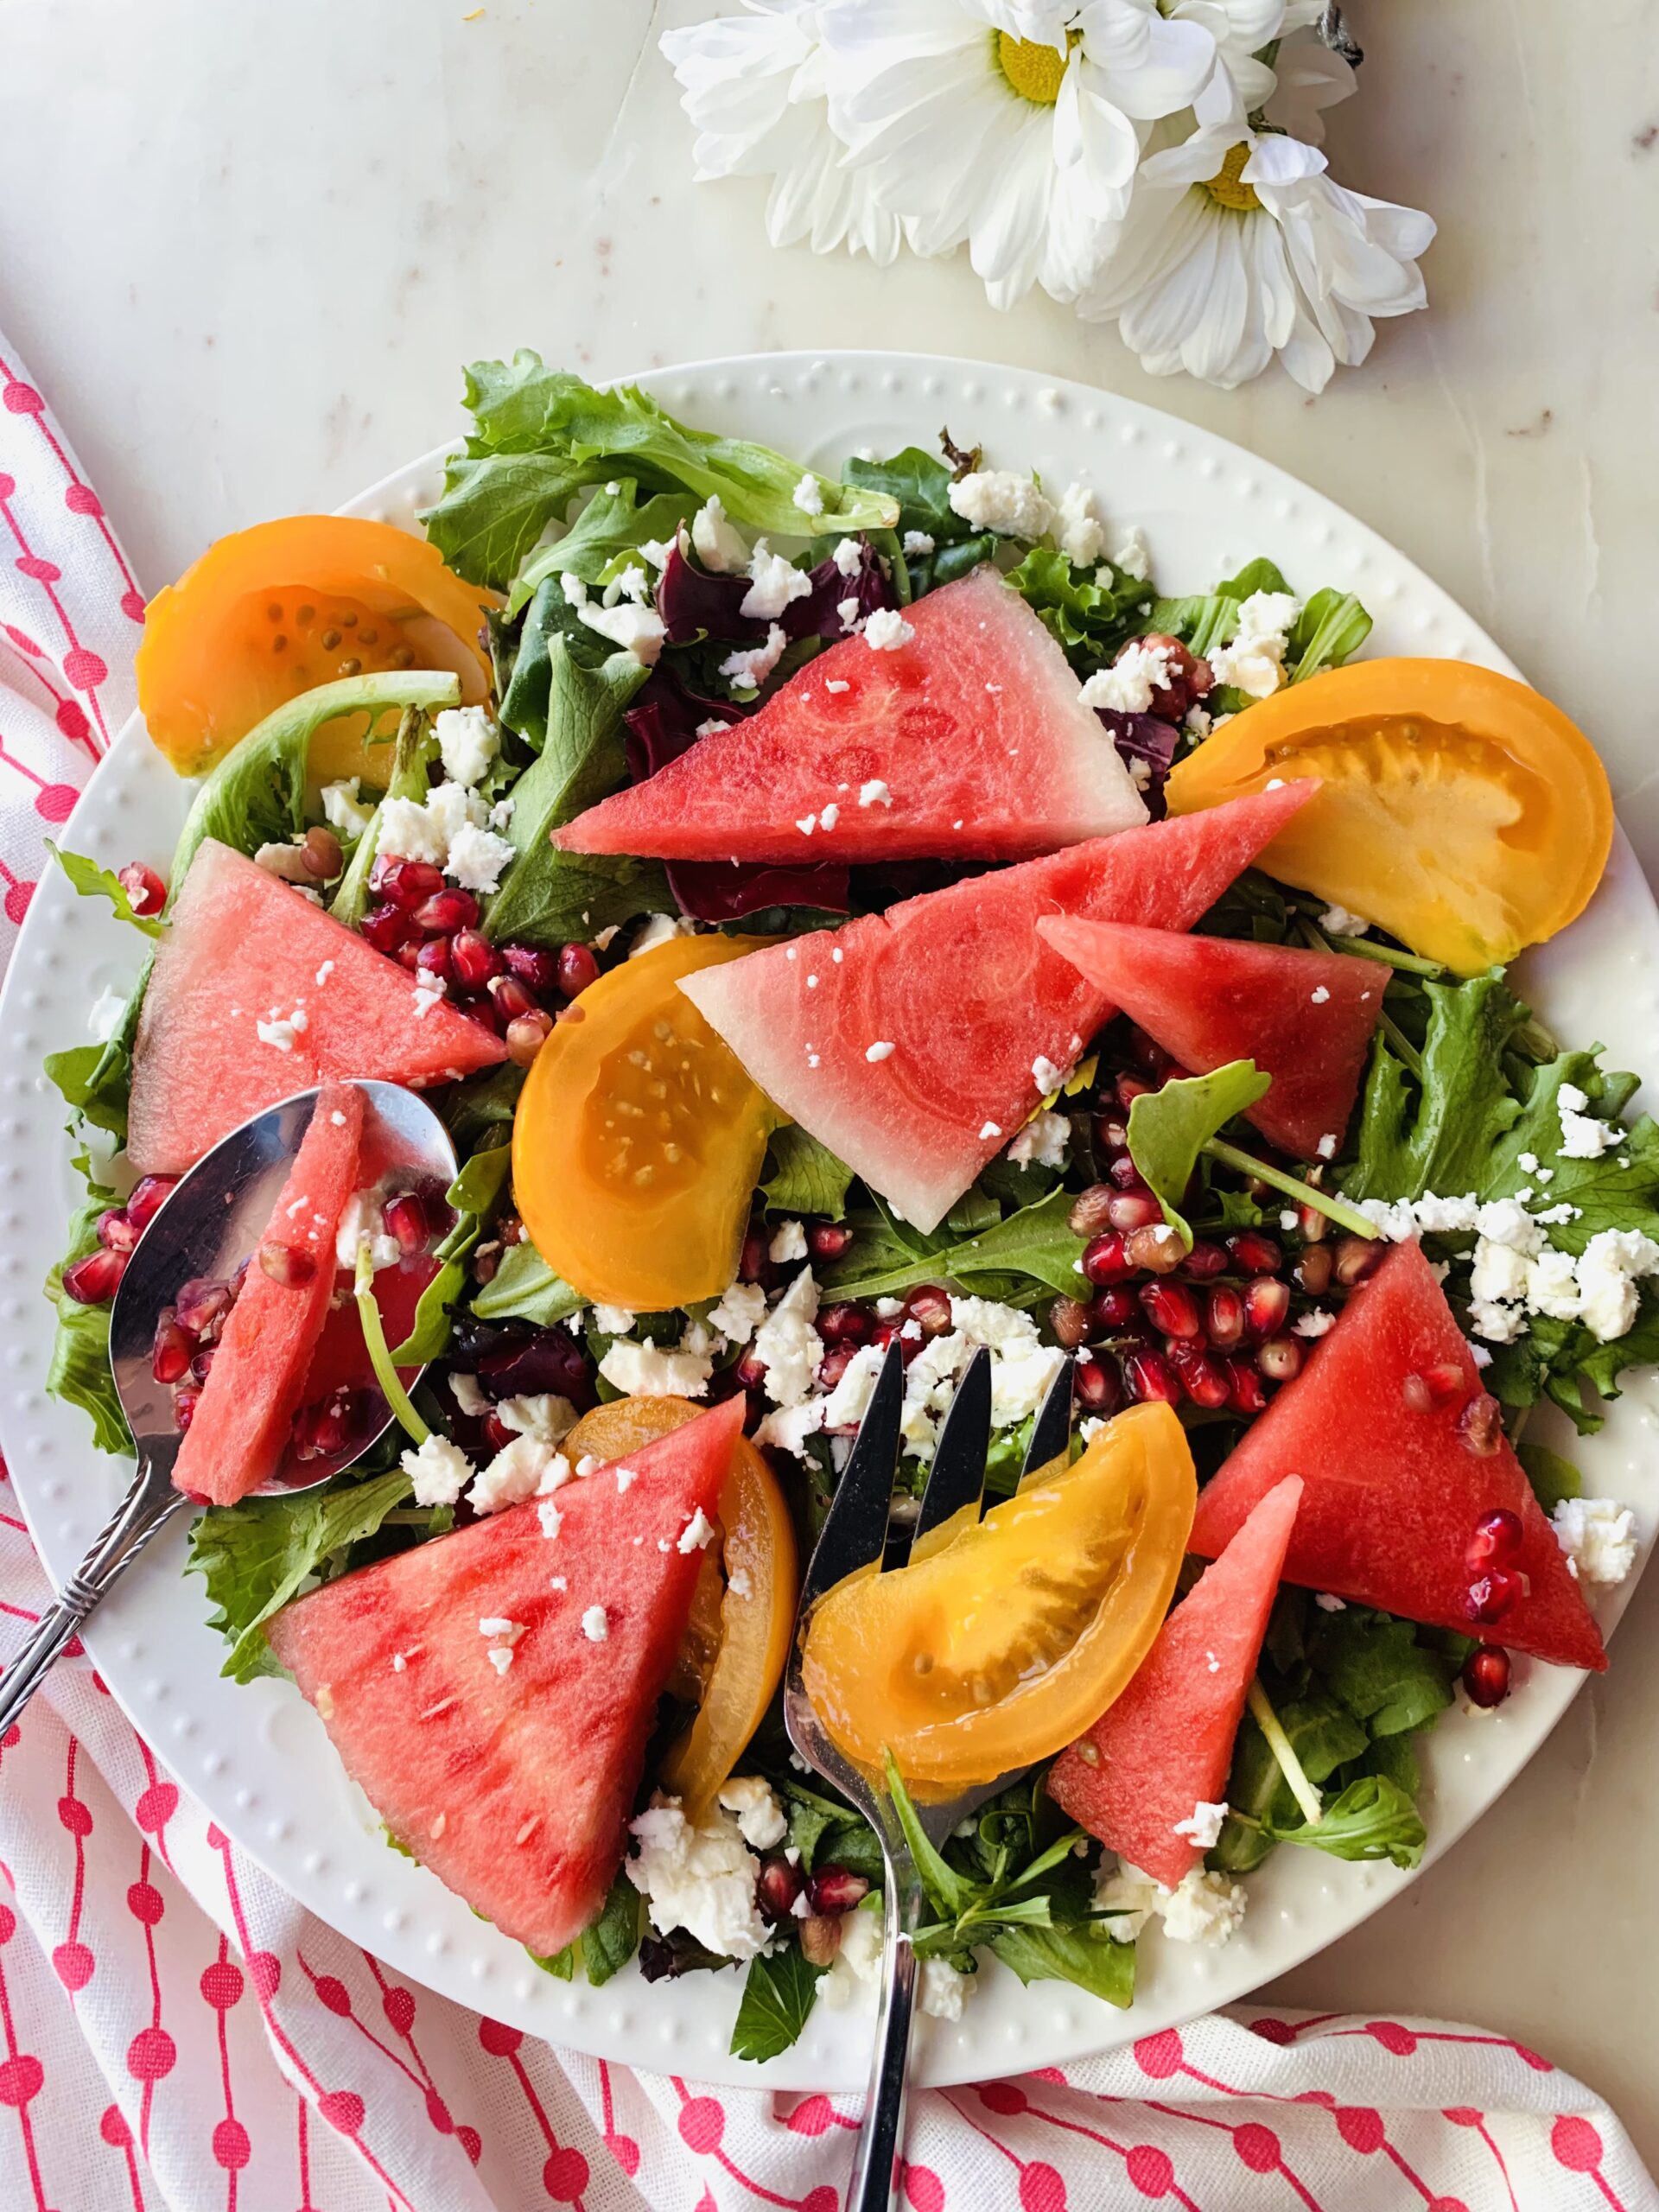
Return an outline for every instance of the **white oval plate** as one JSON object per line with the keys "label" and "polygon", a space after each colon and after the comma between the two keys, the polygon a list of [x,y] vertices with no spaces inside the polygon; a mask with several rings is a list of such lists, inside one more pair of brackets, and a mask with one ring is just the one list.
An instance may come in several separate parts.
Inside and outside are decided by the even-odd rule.
{"label": "white oval plate", "polygon": [[[418,1866],[386,1848],[366,1800],[346,1778],[317,1718],[287,1682],[227,1683],[199,1582],[181,1580],[184,1533],[171,1529],[104,1606],[86,1640],[105,1680],[137,1726],[225,1830],[311,1910],[404,1974],[544,2037],[598,2056],[725,2083],[840,2090],[863,2085],[870,2035],[868,2016],[818,2009],[797,2047],[760,2069],[728,2055],[738,1977],[699,1975],[646,1988],[632,1967],[601,1991],[552,1980]],[[1031,372],[916,355],[757,356],[658,372],[644,380],[664,405],[698,423],[767,442],[835,474],[849,451],[932,444],[941,426],[983,443],[991,464],[1037,469],[1048,484],[1092,480],[1115,523],[1145,526],[1164,589],[1196,590],[1265,553],[1304,594],[1327,582],[1356,590],[1376,619],[1370,652],[1460,657],[1506,671],[1510,664],[1448,596],[1370,530],[1296,480],[1219,438],[1128,400]],[[137,968],[131,934],[51,871],[35,895],[1,997],[0,1317],[7,1337],[0,1437],[35,1543],[61,1584],[112,1508],[128,1467],[91,1451],[84,1417],[43,1395],[52,1317],[38,1286],[60,1250],[74,1192],[60,1099],[38,1072],[45,1052],[86,1041],[86,1012],[105,988],[127,988]],[[1138,2001],[1121,2014],[1060,1982],[1026,1989],[992,1961],[960,2024],[924,2023],[917,2060],[922,2079],[944,2084],[1060,2063],[1135,2038],[1243,1995],[1335,1940],[1402,1890],[1409,1876],[1285,1848],[1249,1879],[1249,1918],[1221,1951],[1143,1939]],[[1538,1010],[1575,1040],[1605,1039],[1613,1065],[1643,1069],[1659,1026],[1659,914],[1622,836],[1593,906],[1525,971]],[[1496,1718],[1448,1713],[1427,1743],[1431,1861],[1493,1802],[1537,1748],[1581,1683],[1577,1674],[1536,1666]],[[136,856],[166,868],[190,796],[133,721],[98,769],[63,836],[67,845],[118,866]],[[1659,1521],[1659,1476],[1651,1446],[1659,1391],[1645,1379],[1626,1393],[1600,1435],[1575,1447],[1589,1490],[1635,1505],[1644,1535]],[[440,484],[441,452],[389,477],[348,508],[410,526]],[[1623,1610],[1630,1584],[1597,1604],[1605,1626]]]}

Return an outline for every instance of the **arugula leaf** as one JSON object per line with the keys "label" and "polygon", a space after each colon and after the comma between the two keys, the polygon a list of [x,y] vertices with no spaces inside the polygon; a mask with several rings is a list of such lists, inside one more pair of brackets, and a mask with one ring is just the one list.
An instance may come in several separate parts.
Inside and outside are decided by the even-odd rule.
{"label": "arugula leaf", "polygon": [[[385,797],[420,802],[426,798],[429,786],[429,770],[439,750],[430,717],[415,709],[406,709],[400,720]],[[355,929],[372,904],[370,883],[378,847],[381,813],[378,806],[357,842],[328,909],[335,918]]]}
{"label": "arugula leaf", "polygon": [[1313,1655],[1315,1667],[1332,1693],[1375,1738],[1414,1732],[1429,1725],[1452,1701],[1457,1664],[1445,1654],[1420,1644],[1412,1623],[1363,1608],[1350,1607],[1342,1612],[1320,1616]]}
{"label": "arugula leaf", "polygon": [[1141,1094],[1132,1103],[1128,1125],[1130,1157],[1189,1249],[1193,1235],[1179,1208],[1204,1147],[1230,1121],[1265,1095],[1272,1081],[1249,1059],[1241,1059],[1220,1067],[1209,1075],[1170,1081],[1157,1091]]}
{"label": "arugula leaf", "polygon": [[109,1354],[111,1305],[86,1306],[70,1297],[61,1287],[64,1268],[98,1249],[97,1222],[105,1210],[118,1204],[115,1192],[92,1179],[88,1156],[82,1152],[73,1163],[86,1182],[85,1200],[72,1217],[67,1255],[48,1275],[44,1291],[56,1309],[57,1323],[46,1381],[47,1391],[64,1402],[79,1407],[92,1421],[96,1448],[109,1453],[131,1455],[135,1447],[116,1389]]}
{"label": "arugula leaf", "polygon": [[809,1962],[797,1945],[791,1944],[751,1960],[730,2043],[731,2055],[758,2063],[780,2055],[798,2040],[816,2001],[817,1982],[825,1970]]}
{"label": "arugula leaf", "polygon": [[926,1238],[882,1213],[854,1217],[855,1241],[841,1262],[825,1274],[838,1297],[852,1299],[893,1294],[918,1284],[944,1279],[980,1294],[1031,1298],[1045,1289],[1073,1296],[1084,1295],[1078,1264],[1086,1240],[1074,1234],[1067,1223],[1073,1196],[1062,1187],[985,1230],[960,1240]]}
{"label": "arugula leaf", "polygon": [[853,1173],[825,1146],[798,1125],[785,1122],[774,1130],[769,1142],[766,1173],[760,1185],[769,1213],[820,1216],[838,1222],[843,1217],[847,1192]]}
{"label": "arugula leaf", "polygon": [[569,1981],[573,1980],[579,1942],[577,1938],[556,1954],[549,1955],[537,1955],[526,1948],[527,1955],[540,1969],[555,1978]]}
{"label": "arugula leaf", "polygon": [[883,1751],[887,1787],[895,1816],[925,1892],[934,1909],[951,1920],[959,1919],[973,1901],[974,1886],[951,1866],[927,1836],[890,1751]]}
{"label": "arugula leaf", "polygon": [[508,1062],[434,1094],[435,1104],[448,1128],[459,1154],[466,1155],[481,1147],[503,1128],[511,1128],[526,1071]]}
{"label": "arugula leaf", "polygon": [[[279,1669],[263,1634],[263,1625],[338,1553],[378,1531],[389,1513],[403,1505],[413,1488],[409,1476],[399,1466],[382,1474],[286,1497],[250,1497],[236,1505],[202,1512],[192,1529],[187,1571],[202,1574],[213,1610],[209,1621],[232,1646],[220,1672],[241,1682]],[[447,1518],[449,1509],[433,1510]]]}
{"label": "arugula leaf", "polygon": [[587,1302],[582,1294],[554,1273],[528,1238],[503,1250],[493,1278],[476,1292],[471,1309],[480,1319],[498,1320],[521,1319],[542,1327],[550,1326],[580,1311]]}
{"label": "arugula leaf", "polygon": [[888,496],[899,504],[893,527],[901,533],[917,531],[931,536],[939,546],[972,535],[972,526],[950,506],[949,497],[954,473],[939,460],[919,447],[907,447],[885,461],[865,461],[853,456],[842,465],[842,481],[860,490]]}
{"label": "arugula leaf", "polygon": [[1354,1780],[1325,1811],[1319,1821],[1271,1829],[1274,1840],[1320,1850],[1334,1857],[1356,1861],[1387,1859],[1398,1866],[1408,1868],[1419,1865],[1427,1840],[1427,1829],[1415,1805],[1397,1783],[1382,1775],[1370,1774]]}
{"label": "arugula leaf", "polygon": [[1047,1978],[1070,1981],[1104,2001],[1123,2010],[1132,2005],[1136,1967],[1136,1945],[1111,1937],[1109,1921],[1100,1920],[1073,1925],[1035,1928],[1014,1925],[999,1928],[990,1937],[989,1948],[1026,1984]]}
{"label": "arugula leaf", "polygon": [[549,835],[620,785],[627,772],[622,734],[624,709],[647,675],[630,653],[613,653],[595,670],[579,665],[563,637],[555,634],[529,675],[522,652],[502,717],[538,747],[538,756],[513,787],[513,812],[505,834],[519,855],[487,907],[483,926],[488,936],[555,949],[571,938],[585,941],[598,930],[648,911],[675,911],[662,870],[654,864],[626,857],[565,853],[551,847]]}
{"label": "arugula leaf", "polygon": [[1342,664],[1361,648],[1373,626],[1372,619],[1357,596],[1326,587],[1308,600],[1288,636],[1286,659],[1291,683],[1305,681],[1325,670]]}
{"label": "arugula leaf", "polygon": [[804,537],[893,525],[897,504],[885,495],[817,477],[823,512],[810,516],[795,505],[795,493],[808,471],[765,447],[691,429],[676,422],[645,394],[626,385],[601,391],[569,372],[548,368],[534,353],[519,351],[511,363],[478,362],[467,370],[465,400],[475,423],[463,453],[449,461],[443,498],[424,518],[429,536],[454,569],[469,581],[505,589],[549,524],[562,519],[573,495],[586,486],[627,474],[652,490],[683,490],[702,501],[717,495],[733,522],[757,530]]}
{"label": "arugula leaf", "polygon": [[[1247,1713],[1240,1725],[1225,1794],[1230,1814],[1206,1863],[1235,1874],[1249,1872],[1269,1854],[1280,1827],[1296,1825],[1298,1808],[1280,1765],[1255,1719]],[[1366,1730],[1332,1695],[1316,1690],[1306,1697],[1276,1703],[1279,1721],[1310,1782],[1321,1784],[1339,1767],[1364,1754],[1370,1742]]]}
{"label": "arugula leaf", "polygon": [[595,1987],[601,1986],[632,1960],[638,1949],[641,1933],[641,1897],[624,1870],[618,1871],[599,1915],[582,1933],[580,1942],[582,1961],[588,1982]]}
{"label": "arugula leaf", "polygon": [[[415,707],[429,714],[459,703],[460,681],[451,674],[411,671],[365,675],[317,687],[276,709],[235,746],[207,776],[189,810],[174,858],[169,902],[175,899],[200,843],[211,837],[251,856],[264,843],[286,842],[306,829],[304,804],[311,740],[326,723],[363,714],[377,729],[387,714]],[[391,733],[372,741],[392,743]]]}
{"label": "arugula leaf", "polygon": [[661,493],[639,504],[637,481],[626,478],[603,486],[583,509],[569,532],[530,560],[513,584],[508,602],[508,615],[516,614],[544,581],[571,573],[592,586],[606,580],[619,555],[634,551],[649,542],[672,544],[682,525],[690,523],[700,502],[686,493]]}
{"label": "arugula leaf", "polygon": [[485,1219],[498,1205],[510,1173],[512,1154],[510,1142],[478,1153],[462,1168],[445,1194],[456,1219],[434,1253],[440,1266],[421,1294],[407,1338],[390,1353],[397,1367],[423,1365],[440,1357],[448,1346],[452,1331],[452,1309],[464,1294],[467,1279],[465,1262],[481,1239]]}
{"label": "arugula leaf", "polygon": [[57,861],[73,887],[79,896],[103,896],[108,898],[118,919],[125,921],[154,939],[162,934],[163,924],[158,917],[142,917],[134,911],[129,894],[116,872],[100,866],[90,858],[60,849],[51,839],[46,839],[46,847]]}
{"label": "arugula leaf", "polygon": [[803,1784],[793,1773],[772,1777],[772,1786],[781,1802],[789,1823],[787,1844],[799,1853],[803,1869],[812,1872],[820,1844],[833,1838],[833,1847],[826,1855],[831,1863],[847,1864],[842,1855],[843,1830],[861,1829],[875,1845],[878,1860],[880,1847],[868,1823],[846,1803],[833,1800]]}

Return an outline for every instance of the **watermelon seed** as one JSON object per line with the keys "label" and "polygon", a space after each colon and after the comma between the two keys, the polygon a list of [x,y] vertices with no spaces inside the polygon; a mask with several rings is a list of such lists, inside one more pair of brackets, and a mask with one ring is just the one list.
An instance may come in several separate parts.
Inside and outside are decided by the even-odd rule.
{"label": "watermelon seed", "polygon": [[[440,1840],[447,1827],[447,1815],[441,1810],[430,1823],[429,1834],[433,1840]],[[434,1708],[435,1712],[442,1708]]]}
{"label": "watermelon seed", "polygon": [[1098,1749],[1090,1738],[1084,1738],[1074,1745],[1077,1757],[1085,1764],[1096,1768],[1099,1767],[1101,1756]]}
{"label": "watermelon seed", "polygon": [[421,1719],[428,1719],[440,1716],[455,1705],[458,1700],[452,1695],[422,1711],[418,1716]]}
{"label": "watermelon seed", "polygon": [[540,1815],[533,1815],[523,1824],[514,1836],[514,1845],[520,1847],[528,1841],[540,1824]]}
{"label": "watermelon seed", "polygon": [[1497,1452],[1503,1439],[1502,1415],[1497,1402],[1488,1393],[1481,1392],[1470,1400],[1458,1418],[1458,1430],[1466,1447],[1479,1456],[1491,1456]]}

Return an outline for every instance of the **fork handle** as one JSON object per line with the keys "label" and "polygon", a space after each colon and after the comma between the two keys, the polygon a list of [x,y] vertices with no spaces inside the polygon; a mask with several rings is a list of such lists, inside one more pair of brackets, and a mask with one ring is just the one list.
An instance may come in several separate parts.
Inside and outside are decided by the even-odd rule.
{"label": "fork handle", "polygon": [[903,2152],[910,2040],[918,1966],[911,1940],[919,1918],[922,1898],[918,1881],[906,1855],[898,1866],[889,1856],[884,1900],[883,1969],[871,2072],[861,2127],[846,2199],[846,2212],[888,2212],[902,2204]]}

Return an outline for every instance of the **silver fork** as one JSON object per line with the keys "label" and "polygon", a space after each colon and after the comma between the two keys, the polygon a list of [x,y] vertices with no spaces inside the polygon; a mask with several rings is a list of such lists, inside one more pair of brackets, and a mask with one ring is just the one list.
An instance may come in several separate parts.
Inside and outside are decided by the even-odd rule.
{"label": "silver fork", "polygon": [[[802,1760],[859,1807],[880,1839],[885,1865],[882,1964],[875,2038],[866,2106],[845,2204],[847,2212],[887,2212],[899,2201],[909,2049],[918,1966],[912,1942],[925,1904],[921,1881],[885,1787],[843,1756],[829,1736],[804,1688],[801,1635],[812,1605],[830,1586],[883,1556],[901,1441],[904,1362],[896,1341],[889,1350],[805,1575],[785,1688],[784,1713],[789,1738]],[[988,1351],[979,1350],[957,1390],[942,1429],[912,1541],[915,1543],[957,1514],[980,1510],[991,1427],[991,1372]],[[1033,1423],[1021,1479],[1059,1454],[1069,1442],[1073,1371],[1068,1359],[1054,1380]],[[938,1847],[963,1819],[1017,1777],[1016,1769],[943,1802],[917,1804],[921,1828]]]}

